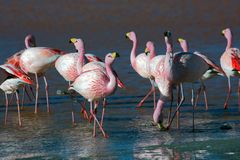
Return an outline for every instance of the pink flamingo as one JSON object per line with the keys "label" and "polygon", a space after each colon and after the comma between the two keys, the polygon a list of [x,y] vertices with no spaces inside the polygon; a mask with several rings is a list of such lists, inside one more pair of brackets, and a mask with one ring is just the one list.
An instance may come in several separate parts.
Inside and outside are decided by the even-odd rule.
{"label": "pink flamingo", "polygon": [[[6,64],[10,64],[19,69],[21,69],[19,65],[20,57],[21,55],[24,50],[22,50],[18,52],[11,56],[12,57],[7,58]],[[25,47],[28,48],[32,47],[36,47],[36,43],[35,38],[34,36],[29,34],[29,36],[28,34],[25,38]],[[25,92],[26,92],[29,99],[31,100],[30,95],[29,95],[25,85],[23,85],[23,89],[22,102],[22,110],[24,107],[23,105],[24,103]],[[29,86],[31,93],[33,94],[32,88],[33,87]]]}
{"label": "pink flamingo", "polygon": [[[68,42],[73,43],[77,51],[76,53],[69,53],[61,56],[57,59],[55,63],[55,67],[58,72],[65,80],[69,82],[69,88],[70,86],[72,81],[73,81],[80,75],[82,71],[81,72],[82,67],[85,63],[85,61],[86,61],[84,56],[85,52],[84,44],[82,39],[71,38]],[[84,118],[87,118],[88,120],[88,115],[87,113],[84,105],[81,106],[83,106],[82,111]],[[72,110],[72,121],[74,125],[74,114]]]}
{"label": "pink flamingo", "polygon": [[11,94],[15,93],[16,95],[17,102],[18,116],[18,122],[20,127],[22,125],[21,120],[20,111],[19,98],[18,91],[17,91],[19,87],[23,86],[25,84],[32,84],[33,82],[30,77],[29,77],[26,75],[20,70],[16,68],[12,65],[8,64],[3,64],[5,65],[0,65],[0,68],[4,69],[7,74],[8,72],[8,78],[0,85],[0,89],[2,89],[5,93],[6,105],[5,118],[5,122],[4,120],[5,126],[7,122],[8,104],[8,98],[7,94]]}
{"label": "pink flamingo", "polygon": [[98,69],[82,72],[82,74],[74,81],[69,89],[72,89],[76,91],[80,94],[86,99],[90,102],[90,112],[94,119],[94,123],[93,136],[97,135],[96,134],[95,127],[96,129],[96,122],[99,126],[101,131],[104,137],[107,137],[101,125],[96,117],[95,113],[93,113],[92,102],[96,103],[95,104],[94,108],[96,109],[98,105],[98,100],[104,98],[109,95],[113,94],[116,89],[117,84],[116,80],[116,76],[114,75],[112,70],[112,66],[111,66],[117,56],[118,58],[119,56],[115,51],[114,53],[110,53],[106,55],[105,59],[106,69],[106,73],[102,72],[103,71]]}
{"label": "pink flamingo", "polygon": [[47,80],[45,75],[44,75],[46,71],[51,67],[52,67],[56,60],[60,55],[64,54],[65,53],[57,49],[45,47],[31,47],[22,51],[19,61],[19,66],[27,75],[28,73],[35,74],[36,82],[36,87],[35,106],[35,113],[37,113],[38,109],[38,92],[39,88],[38,77],[39,76],[43,75],[44,80],[45,84],[46,95],[47,107],[47,112],[50,112],[50,109],[48,97],[48,85]]}
{"label": "pink flamingo", "polygon": [[133,68],[140,76],[144,78],[148,78],[150,80],[152,87],[151,89],[143,99],[138,103],[137,107],[143,106],[142,105],[147,98],[153,93],[154,97],[154,109],[155,107],[155,92],[154,81],[150,73],[150,61],[154,56],[155,58],[155,52],[151,52],[151,53],[149,56],[149,57],[144,53],[142,53],[137,56],[136,57],[137,40],[135,32],[131,31],[133,32],[130,32],[126,33],[126,38],[130,39],[133,43],[133,46],[131,51],[130,58],[131,64]]}
{"label": "pink flamingo", "polygon": [[[224,104],[224,109],[227,109],[228,107],[228,103],[231,92],[231,83],[230,78],[231,76],[235,77],[239,77],[240,75],[240,62],[239,60],[240,56],[240,52],[238,48],[233,48],[232,46],[233,40],[231,30],[228,28],[227,28],[223,30],[222,33],[225,37],[227,40],[227,45],[225,51],[222,55],[220,59],[220,62],[221,66],[226,74],[226,75],[228,79],[228,92],[227,97]],[[239,112],[240,110],[240,81],[239,79],[238,92],[238,96]]]}
{"label": "pink flamingo", "polygon": [[[201,78],[204,73],[208,70],[209,66],[209,65],[213,67],[218,71],[221,73],[225,74],[222,70],[222,69],[217,66],[205,56],[197,52],[192,53],[190,52],[182,52],[174,53],[173,55],[172,48],[171,32],[168,31],[164,33],[165,39],[165,41],[167,48],[166,56],[164,61],[164,65],[162,73],[162,78],[164,83],[160,86],[159,90],[160,90],[161,93],[161,88],[165,88],[166,91],[167,89],[167,95],[166,93],[161,96],[169,98],[170,95],[172,95],[172,85],[175,84],[180,84],[181,94],[181,98],[180,102],[177,106],[177,108],[167,128],[170,128],[172,122],[174,117],[175,117],[176,113],[180,108],[185,98],[184,99],[184,94],[182,84],[184,82],[193,82],[198,80],[202,81]],[[154,112],[153,117],[155,123],[159,123],[161,127],[162,125],[162,116],[161,114],[165,99],[164,98],[160,98],[157,104],[157,108]],[[193,106],[193,117],[194,115],[194,104]],[[193,124],[193,130],[194,128],[194,123]],[[163,84],[166,83],[166,85]],[[194,118],[193,121],[194,122]]]}

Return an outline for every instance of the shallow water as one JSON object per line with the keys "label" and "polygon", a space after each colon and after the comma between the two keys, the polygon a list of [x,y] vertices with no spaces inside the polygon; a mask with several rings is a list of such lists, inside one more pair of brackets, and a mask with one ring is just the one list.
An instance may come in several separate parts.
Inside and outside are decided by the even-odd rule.
{"label": "shallow water", "polygon": [[[51,114],[46,113],[46,106],[44,96],[44,87],[41,87],[40,113],[35,116],[34,112],[34,103],[27,101],[22,112],[23,127],[18,127],[16,105],[11,106],[7,126],[0,122],[0,158],[5,159],[74,159],[78,158],[95,159],[237,159],[240,155],[239,145],[240,135],[239,123],[240,119],[237,106],[237,79],[232,79],[233,92],[229,105],[229,110],[223,111],[223,104],[226,97],[227,81],[225,77],[217,77],[206,82],[208,92],[209,110],[205,112],[203,99],[200,100],[195,116],[196,130],[192,133],[192,112],[190,102],[190,84],[184,84],[186,99],[182,109],[180,130],[176,129],[175,122],[171,130],[167,132],[160,131],[151,124],[153,109],[152,97],[147,101],[141,109],[135,109],[137,104],[150,88],[149,81],[138,76],[130,65],[129,56],[132,43],[125,39],[125,33],[134,29],[139,39],[138,53],[144,51],[146,41],[151,40],[155,42],[157,54],[165,52],[162,34],[166,29],[171,30],[175,40],[180,36],[190,41],[190,50],[197,50],[203,52],[219,64],[220,55],[224,51],[226,43],[224,38],[219,34],[224,27],[231,27],[234,33],[234,43],[238,48],[240,32],[239,11],[239,1],[198,1],[194,2],[184,1],[159,2],[155,1],[109,1],[58,1],[57,4],[46,0],[37,2],[24,1],[14,2],[2,1],[0,7],[0,17],[1,21],[0,34],[0,49],[1,57],[0,62],[3,63],[7,57],[24,47],[23,39],[26,34],[31,33],[35,35],[39,46],[50,46],[60,48],[69,52],[74,52],[73,46],[68,44],[68,38],[73,37],[80,37],[84,40],[87,52],[96,54],[103,58],[106,53],[113,51],[117,51],[122,55],[113,66],[127,86],[126,90],[119,90],[112,96],[108,97],[108,106],[106,112],[104,128],[110,137],[105,139],[98,130],[96,138],[92,138],[92,125],[87,122],[80,113],[79,96],[77,102],[72,103],[70,98],[66,95],[57,95],[56,90],[67,90],[67,84],[54,69],[47,72],[50,90]],[[0,98],[0,119],[4,119],[5,106],[4,97]],[[71,125],[71,110],[76,111],[76,126]],[[227,123],[233,127],[229,130],[221,130],[221,126]],[[164,111],[166,117],[168,109],[168,105]],[[180,49],[175,42],[176,51]],[[194,88],[198,88],[197,82]],[[101,106],[98,111],[101,112]]]}

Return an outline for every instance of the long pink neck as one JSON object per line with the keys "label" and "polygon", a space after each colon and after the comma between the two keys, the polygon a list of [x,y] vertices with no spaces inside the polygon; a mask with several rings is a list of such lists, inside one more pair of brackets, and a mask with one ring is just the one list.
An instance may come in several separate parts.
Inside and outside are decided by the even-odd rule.
{"label": "long pink neck", "polygon": [[137,39],[133,40],[133,45],[130,56],[130,59],[132,67],[136,70],[136,54],[137,40],[135,40]]}
{"label": "long pink neck", "polygon": [[110,94],[115,90],[117,82],[116,84],[116,78],[114,74],[113,73],[112,68],[110,63],[105,62],[106,66],[106,71],[108,76],[110,80],[108,83],[106,90],[107,88],[107,94]]}
{"label": "long pink neck", "polygon": [[79,58],[77,64],[77,71],[80,76],[82,69],[82,68],[85,63],[84,57],[85,51],[84,47],[79,48],[81,47],[78,48]]}
{"label": "long pink neck", "polygon": [[227,50],[232,47],[232,35],[231,34],[227,36],[226,35],[227,43],[226,50]]}
{"label": "long pink neck", "polygon": [[172,44],[171,39],[170,39],[166,37],[165,36],[166,50],[166,55],[164,64],[164,68],[165,70],[169,70],[170,71],[171,70],[173,58],[170,57],[173,56],[172,49]]}
{"label": "long pink neck", "polygon": [[25,46],[26,48],[30,48],[31,46],[30,47],[28,39],[25,39]]}
{"label": "long pink neck", "polygon": [[181,46],[183,50],[183,52],[188,52],[188,47],[187,42],[183,42],[182,41]]}
{"label": "long pink neck", "polygon": [[150,53],[150,60],[156,56],[155,49],[154,47],[153,47]]}

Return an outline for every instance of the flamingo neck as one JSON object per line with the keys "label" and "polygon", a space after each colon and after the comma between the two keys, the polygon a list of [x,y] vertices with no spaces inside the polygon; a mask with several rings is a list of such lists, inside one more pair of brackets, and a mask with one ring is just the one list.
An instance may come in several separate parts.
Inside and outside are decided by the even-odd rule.
{"label": "flamingo neck", "polygon": [[227,50],[232,47],[232,36],[231,35],[227,37],[226,36],[227,42],[226,50]]}
{"label": "flamingo neck", "polygon": [[130,56],[130,59],[132,67],[136,70],[136,54],[137,40],[133,40],[133,45]]}
{"label": "flamingo neck", "polygon": [[185,44],[181,44],[181,46],[183,50],[183,52],[188,52],[188,47],[187,43],[183,43]]}
{"label": "flamingo neck", "polygon": [[156,56],[156,53],[154,47],[150,53],[150,60]]}
{"label": "flamingo neck", "polygon": [[26,48],[30,48],[31,47],[28,40],[26,38],[25,42],[25,46]]}
{"label": "flamingo neck", "polygon": [[116,86],[116,78],[114,74],[113,73],[112,68],[110,63],[106,63],[105,61],[106,65],[106,71],[109,78],[109,82],[108,82],[106,90],[107,94],[109,94],[113,92],[115,90]]}
{"label": "flamingo neck", "polygon": [[78,49],[79,57],[77,64],[77,69],[78,75],[80,75],[82,70],[82,68],[85,63],[84,57],[85,51],[85,50],[81,48],[82,49]]}

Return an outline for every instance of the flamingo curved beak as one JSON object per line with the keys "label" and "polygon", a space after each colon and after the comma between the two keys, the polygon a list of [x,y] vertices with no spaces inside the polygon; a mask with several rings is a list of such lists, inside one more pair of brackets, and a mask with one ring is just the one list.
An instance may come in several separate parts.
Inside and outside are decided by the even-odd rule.
{"label": "flamingo curved beak", "polygon": [[184,39],[182,38],[178,38],[178,42],[180,43],[184,41]]}
{"label": "flamingo curved beak", "polygon": [[128,34],[127,32],[125,36],[128,40],[129,39],[130,33],[129,31]]}
{"label": "flamingo curved beak", "polygon": [[113,59],[114,58],[120,57],[120,56],[117,52],[113,52],[112,55]]}
{"label": "flamingo curved beak", "polygon": [[69,43],[76,43],[77,41],[77,39],[75,38],[71,38],[69,41]]}
{"label": "flamingo curved beak", "polygon": [[225,30],[222,30],[221,35],[223,35],[224,37]]}

